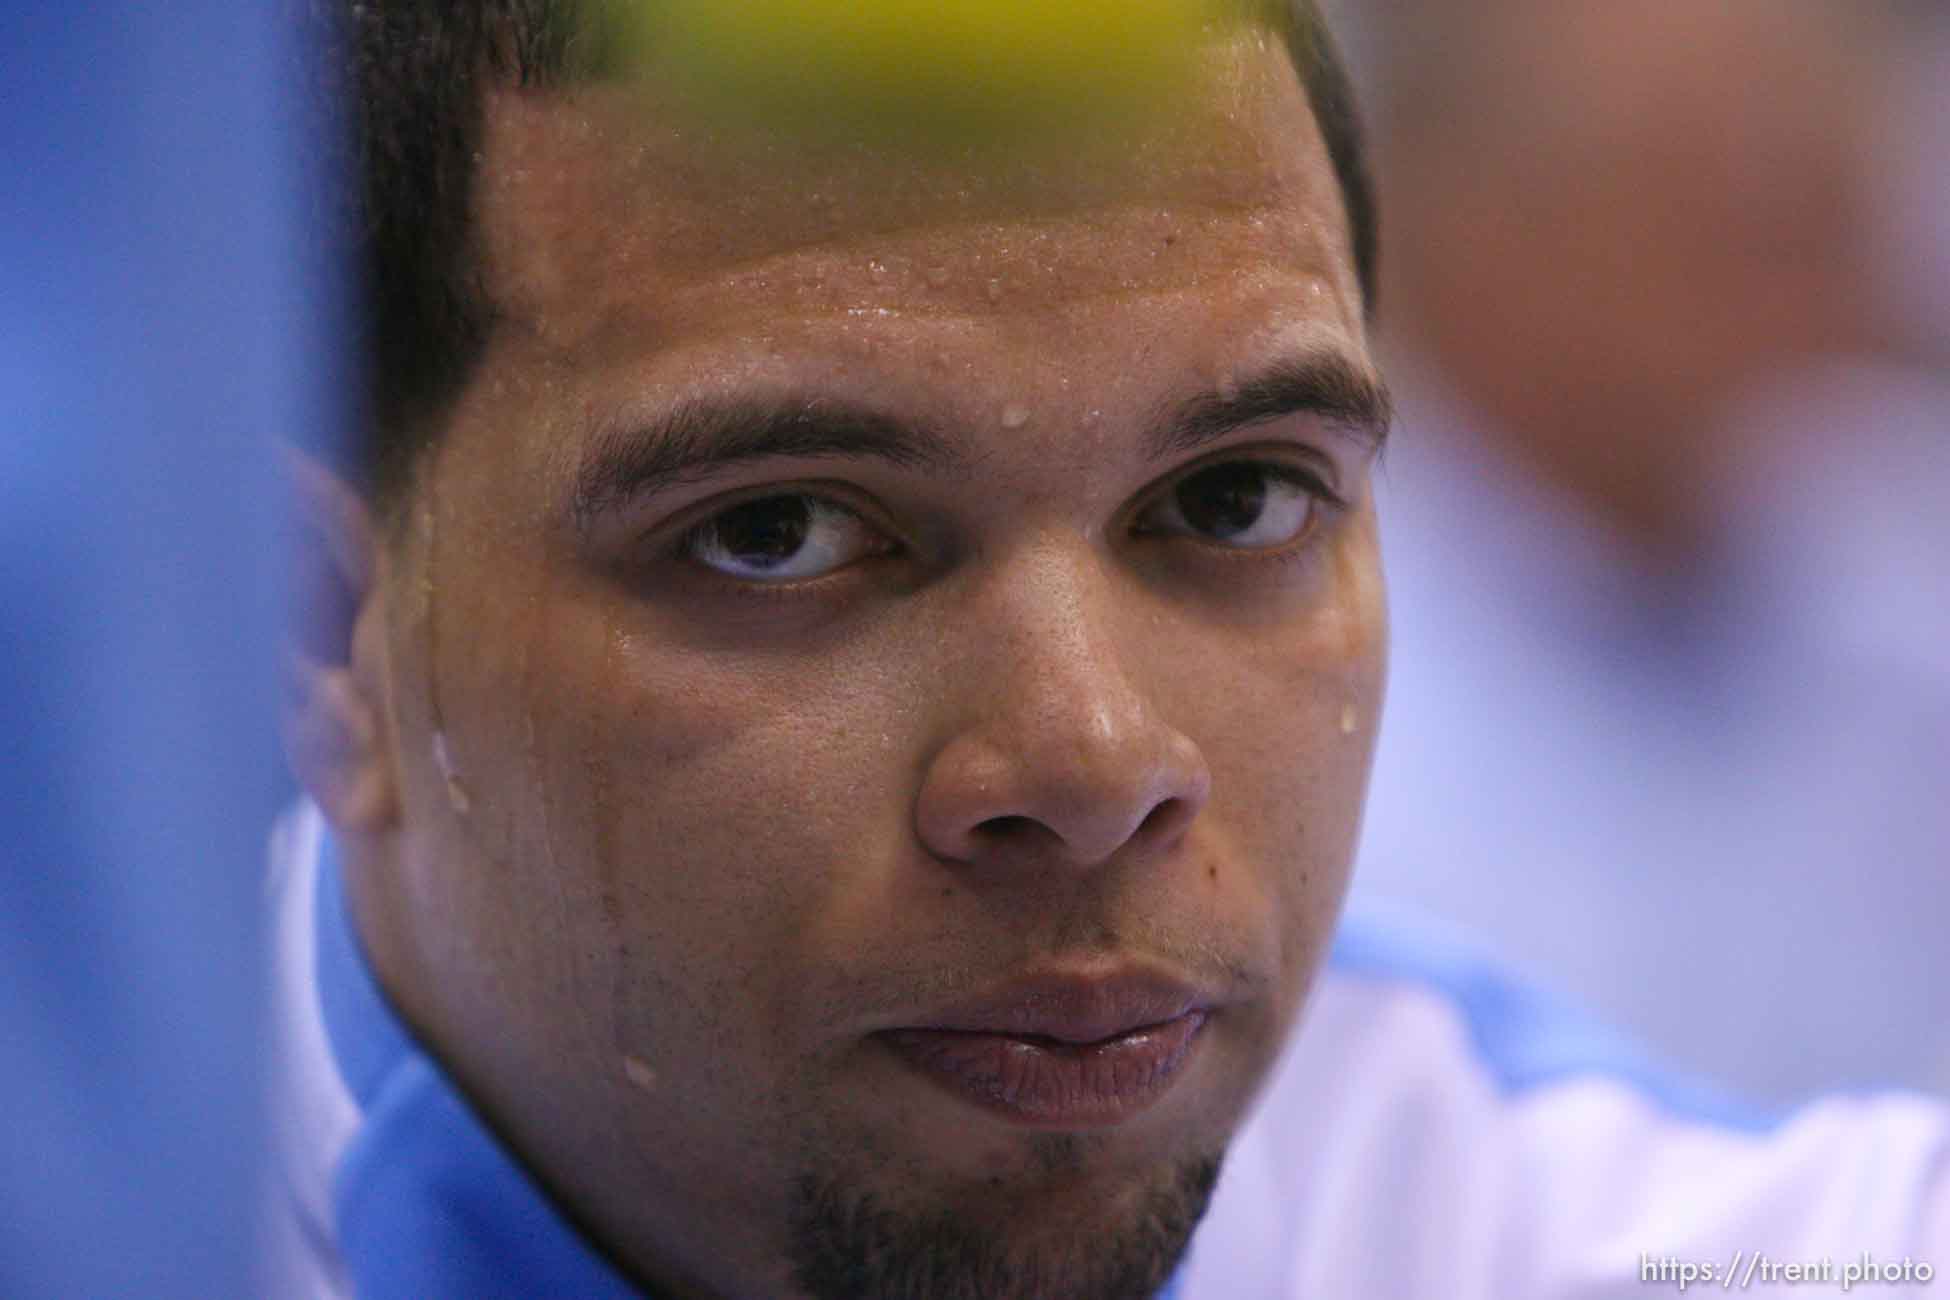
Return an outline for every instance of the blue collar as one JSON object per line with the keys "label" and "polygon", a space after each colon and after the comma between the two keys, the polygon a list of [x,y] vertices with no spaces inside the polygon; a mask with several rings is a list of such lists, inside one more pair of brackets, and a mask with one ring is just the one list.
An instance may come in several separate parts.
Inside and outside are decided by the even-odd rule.
{"label": "blue collar", "polygon": [[640,1300],[639,1296],[573,1228],[492,1135],[433,1059],[418,1046],[390,1006],[372,974],[348,914],[335,844],[328,835],[321,851],[317,886],[317,975],[326,1032],[336,1060],[365,1118],[334,1172],[333,1195],[339,1246],[354,1293],[362,1300],[525,1300],[540,1296]]}
{"label": "blue collar", "polygon": [[[428,1053],[415,1042],[376,982],[349,916],[335,841],[326,835],[319,857],[316,900],[317,978],[327,1038],[341,1072],[363,1114],[363,1122],[344,1151],[332,1182],[338,1244],[354,1293],[362,1300],[527,1300],[539,1296],[572,1296],[580,1300],[644,1300],[569,1223],[503,1147]],[[1157,1300],[1174,1300],[1176,1281]]]}

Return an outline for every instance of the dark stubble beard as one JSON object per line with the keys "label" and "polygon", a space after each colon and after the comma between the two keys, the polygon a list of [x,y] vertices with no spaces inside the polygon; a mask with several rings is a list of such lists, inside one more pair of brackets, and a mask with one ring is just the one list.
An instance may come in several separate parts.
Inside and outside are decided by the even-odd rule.
{"label": "dark stubble beard", "polygon": [[791,1245],[796,1283],[813,1300],[1150,1300],[1169,1281],[1207,1207],[1221,1168],[1221,1155],[1189,1160],[1166,1174],[1127,1219],[1062,1243],[1026,1245],[950,1211],[916,1211],[891,1208],[873,1193],[828,1177],[808,1174],[797,1183]]}

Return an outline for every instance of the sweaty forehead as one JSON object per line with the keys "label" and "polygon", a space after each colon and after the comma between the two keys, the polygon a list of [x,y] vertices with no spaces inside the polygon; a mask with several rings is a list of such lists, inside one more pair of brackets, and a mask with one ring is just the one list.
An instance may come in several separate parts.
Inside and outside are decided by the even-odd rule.
{"label": "sweaty forehead", "polygon": [[1120,292],[1168,292],[1247,265],[1323,282],[1352,325],[1360,316],[1343,210],[1326,150],[1291,62],[1276,37],[1243,31],[1206,51],[1192,86],[1140,127],[1077,133],[1020,149],[842,140],[702,119],[651,84],[600,84],[565,90],[500,89],[490,94],[477,206],[489,293],[502,316],[567,349],[627,321],[655,320],[662,331],[681,334],[687,306],[739,294],[781,311],[857,310],[881,288],[913,309],[915,289],[925,290],[923,309],[969,313],[993,306],[1004,285],[1011,301],[1050,304]]}

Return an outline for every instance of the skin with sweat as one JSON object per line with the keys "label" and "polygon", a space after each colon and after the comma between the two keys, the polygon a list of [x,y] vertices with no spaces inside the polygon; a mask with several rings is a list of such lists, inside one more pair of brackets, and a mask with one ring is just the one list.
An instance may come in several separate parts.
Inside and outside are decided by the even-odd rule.
{"label": "skin with sweat", "polygon": [[[1123,1231],[1185,1167],[1221,1154],[1302,1006],[1344,893],[1380,701],[1386,623],[1369,479],[1375,437],[1305,412],[1263,420],[1190,450],[1159,450],[1149,434],[1165,414],[1285,362],[1327,359],[1372,379],[1340,196],[1301,86],[1278,44],[1247,32],[1211,49],[1195,95],[1146,141],[1111,158],[927,165],[867,148],[719,137],[640,86],[491,92],[477,211],[496,325],[486,354],[375,546],[348,671],[374,722],[343,760],[362,799],[320,795],[344,843],[354,913],[384,987],[496,1130],[618,1266],[673,1296],[798,1296],[790,1240],[795,1192],[817,1176],[912,1215],[950,1214],[1036,1262],[1046,1279]],[[1031,971],[1131,966],[1170,973],[1214,1002],[1180,1075],[1157,1103],[1115,1126],[1061,1134],[1012,1125],[921,1079],[872,1036]],[[759,457],[592,506],[576,489],[587,462],[686,406],[738,399],[868,408],[938,439],[925,458]],[[806,517],[827,561],[783,582],[713,569],[710,521],[732,507],[795,494],[824,503]],[[1314,489],[1268,491],[1298,526],[1253,547],[1189,529],[1172,493],[1191,473],[1226,463],[1271,466]]]}

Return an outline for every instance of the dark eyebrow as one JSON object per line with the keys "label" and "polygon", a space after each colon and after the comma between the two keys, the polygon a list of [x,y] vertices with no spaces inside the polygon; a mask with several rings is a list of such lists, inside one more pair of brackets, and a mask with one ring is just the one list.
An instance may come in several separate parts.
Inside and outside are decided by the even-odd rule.
{"label": "dark eyebrow", "polygon": [[1156,460],[1181,455],[1235,431],[1271,419],[1297,415],[1310,416],[1363,438],[1377,450],[1383,446],[1393,419],[1392,402],[1385,385],[1338,352],[1317,351],[1284,358],[1262,370],[1246,374],[1220,391],[1197,396],[1170,410],[1151,433],[1148,452]]}
{"label": "dark eyebrow", "polygon": [[[577,527],[584,530],[599,516],[671,486],[705,477],[737,464],[778,457],[879,460],[895,467],[944,473],[966,470],[966,457],[934,428],[867,407],[827,398],[770,401],[758,398],[686,401],[646,424],[615,425],[598,433],[576,473],[571,507]],[[1340,354],[1321,352],[1286,358],[1224,390],[1195,397],[1173,408],[1151,433],[1146,450],[1151,459],[1169,459],[1255,423],[1296,414],[1314,416],[1381,445],[1392,417],[1387,390]]]}
{"label": "dark eyebrow", "polygon": [[576,474],[572,507],[578,527],[586,529],[595,517],[676,484],[691,481],[741,463],[778,457],[876,459],[900,468],[942,472],[962,467],[962,455],[945,439],[927,426],[868,408],[826,399],[771,401],[741,397],[728,401],[696,400],[683,403],[647,425],[615,426],[598,434]]}

